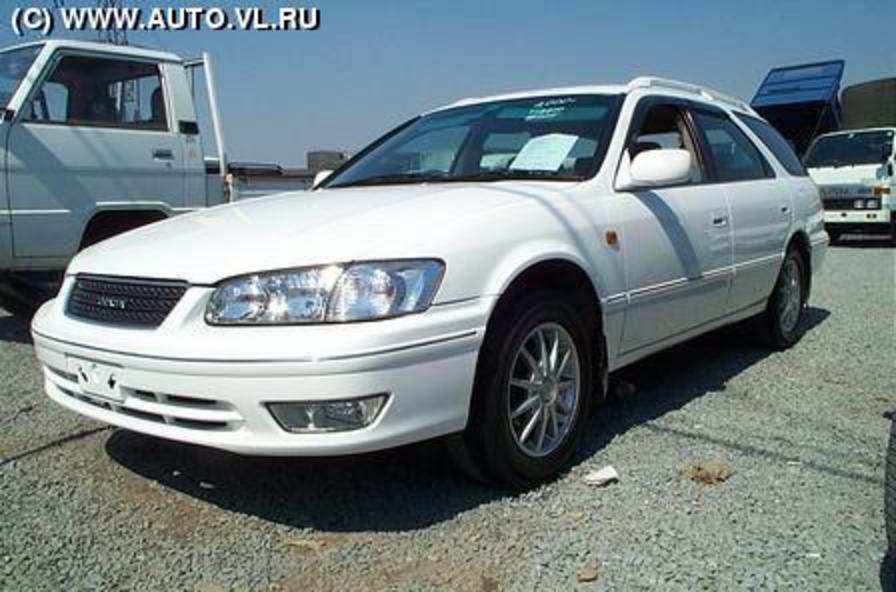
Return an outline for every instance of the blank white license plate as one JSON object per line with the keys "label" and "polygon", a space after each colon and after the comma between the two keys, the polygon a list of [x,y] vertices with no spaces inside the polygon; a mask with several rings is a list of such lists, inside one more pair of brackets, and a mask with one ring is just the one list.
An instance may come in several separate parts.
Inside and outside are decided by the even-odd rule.
{"label": "blank white license plate", "polygon": [[119,383],[122,370],[120,367],[77,358],[68,357],[67,365],[69,373],[77,375],[79,388],[85,394],[103,398],[118,402],[124,401]]}

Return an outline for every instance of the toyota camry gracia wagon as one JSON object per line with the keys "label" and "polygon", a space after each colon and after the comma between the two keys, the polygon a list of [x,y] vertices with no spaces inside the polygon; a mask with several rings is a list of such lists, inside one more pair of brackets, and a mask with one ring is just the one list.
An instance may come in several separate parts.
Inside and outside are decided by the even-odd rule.
{"label": "toyota camry gracia wagon", "polygon": [[59,295],[37,312],[31,329],[49,397],[65,407],[104,422],[151,435],[254,455],[333,455],[375,450],[443,436],[452,455],[467,472],[513,487],[525,487],[556,475],[570,460],[590,409],[603,398],[608,373],[664,348],[721,326],[748,319],[770,347],[785,348],[797,341],[813,274],[821,263],[828,243],[818,191],[785,141],[744,103],[699,86],[641,77],[625,85],[576,87],[464,100],[417,117],[381,137],[308,193],[286,193],[185,215],[130,232],[88,248],[72,259]]}

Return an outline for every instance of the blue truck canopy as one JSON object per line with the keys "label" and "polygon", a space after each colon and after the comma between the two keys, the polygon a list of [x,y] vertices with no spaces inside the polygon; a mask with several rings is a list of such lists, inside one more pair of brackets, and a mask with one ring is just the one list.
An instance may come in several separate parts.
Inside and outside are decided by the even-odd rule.
{"label": "blue truck canopy", "polygon": [[798,154],[803,154],[817,135],[840,129],[840,113],[839,90],[845,63],[842,59],[824,62],[776,68],[769,71],[751,102],[751,106],[774,126],[787,139],[792,143]]}

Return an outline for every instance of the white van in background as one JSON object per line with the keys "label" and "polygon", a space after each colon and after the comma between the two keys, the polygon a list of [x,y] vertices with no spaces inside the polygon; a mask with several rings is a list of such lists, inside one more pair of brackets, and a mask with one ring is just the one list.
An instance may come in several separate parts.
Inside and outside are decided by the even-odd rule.
{"label": "white van in background", "polygon": [[825,227],[833,243],[846,233],[876,234],[888,235],[896,245],[896,196],[894,192],[894,138],[896,127],[847,130],[819,136],[810,146],[804,159],[804,163],[810,175],[819,187],[824,206]]}
{"label": "white van in background", "polygon": [[[227,161],[209,56],[186,62],[174,54],[138,48],[67,40],[52,40],[21,45],[0,52],[0,139],[0,279],[8,288],[42,275],[56,276],[78,250],[121,232],[178,214],[250,196],[309,187],[312,179],[306,172],[291,174],[275,165],[235,165]],[[207,159],[203,152],[209,145],[200,135],[193,89],[195,70],[203,66],[219,156]]]}

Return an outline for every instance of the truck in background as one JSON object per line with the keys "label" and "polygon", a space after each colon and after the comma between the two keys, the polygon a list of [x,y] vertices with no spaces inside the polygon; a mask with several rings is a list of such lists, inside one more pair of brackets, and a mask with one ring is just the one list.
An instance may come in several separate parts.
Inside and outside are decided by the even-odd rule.
{"label": "truck in background", "polygon": [[[74,253],[107,237],[175,215],[243,198],[296,189],[308,189],[314,173],[287,170],[277,165],[230,163],[227,157],[210,55],[190,62],[170,53],[127,46],[68,40],[50,40],[16,46],[0,52],[0,165],[4,176],[0,184],[0,279],[5,289],[21,290],[52,285]],[[218,155],[207,159],[203,148],[210,143],[200,135],[194,93],[195,75],[203,68]]]}
{"label": "truck in background", "polygon": [[821,134],[838,130],[841,126],[841,109],[839,97],[839,89],[845,65],[843,59],[809,64],[773,68],[766,76],[751,102],[751,107],[777,129],[790,143],[799,156],[803,156],[814,138]]}
{"label": "truck in background", "polygon": [[896,130],[896,78],[868,82],[847,87],[840,94],[840,86],[845,64],[841,59],[826,62],[774,68],[767,74],[750,105],[777,128],[801,156],[810,175],[819,187],[825,210],[825,225],[833,242],[846,233],[886,234],[896,246],[896,197],[894,193],[894,134]]}
{"label": "truck in background", "polygon": [[889,236],[892,244],[896,247],[896,189],[894,139],[896,135],[896,77],[854,85],[844,89],[842,97],[842,113],[843,129],[837,132],[820,135],[811,144],[804,158],[804,163],[810,175],[819,187],[825,210],[825,225],[832,241],[837,241],[843,234],[854,233]]}

